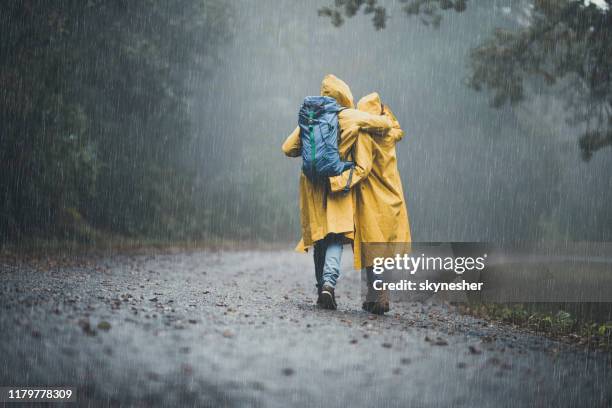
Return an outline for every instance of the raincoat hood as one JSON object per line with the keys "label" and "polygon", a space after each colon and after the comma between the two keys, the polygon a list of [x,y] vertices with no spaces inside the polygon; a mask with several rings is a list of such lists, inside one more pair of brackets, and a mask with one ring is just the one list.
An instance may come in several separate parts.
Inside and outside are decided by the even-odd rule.
{"label": "raincoat hood", "polygon": [[382,111],[382,104],[380,96],[377,92],[373,92],[361,98],[358,103],[357,108],[358,110],[366,112],[375,115],[381,115]]}
{"label": "raincoat hood", "polygon": [[328,96],[334,98],[342,106],[346,108],[354,108],[354,102],[353,96],[349,87],[346,83],[332,74],[327,74],[323,80],[321,86],[321,92],[320,92],[322,96]]}
{"label": "raincoat hood", "polygon": [[358,110],[375,115],[383,115],[389,117],[394,124],[394,128],[387,133],[387,139],[397,142],[401,140],[404,133],[400,128],[397,119],[391,110],[386,106],[382,104],[380,96],[376,91],[361,98],[358,103],[357,108]]}

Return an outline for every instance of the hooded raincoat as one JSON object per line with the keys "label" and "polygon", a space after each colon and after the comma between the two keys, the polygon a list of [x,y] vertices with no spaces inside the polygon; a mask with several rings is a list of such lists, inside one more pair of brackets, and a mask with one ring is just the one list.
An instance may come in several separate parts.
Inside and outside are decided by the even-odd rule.
{"label": "hooded raincoat", "polygon": [[[385,134],[370,136],[366,134],[359,135],[354,148],[354,159],[356,164],[351,183],[356,206],[355,215],[354,260],[356,269],[372,265],[371,260],[363,256],[363,243],[411,243],[409,221],[397,161],[395,145],[404,136],[397,119],[387,106],[382,106],[378,93],[372,93],[362,98],[358,104],[358,109],[371,114],[382,114],[392,120],[392,129]],[[342,174],[330,178],[331,191],[340,191],[345,188],[348,178],[348,170]]]}
{"label": "hooded raincoat", "polygon": [[[295,250],[304,251],[331,233],[342,234],[349,241],[353,239],[355,227],[354,220],[354,194],[340,191],[331,192],[328,185],[313,183],[301,172],[299,184],[299,197],[302,238]],[[369,132],[376,132],[384,135],[392,128],[393,124],[389,116],[377,114],[372,114],[354,109],[353,96],[347,84],[333,75],[327,75],[322,82],[320,95],[333,97],[341,106],[347,108],[338,113],[340,131],[339,140],[339,150],[342,160],[352,160],[349,156],[354,143],[358,138],[358,133]],[[283,143],[282,150],[288,157],[301,157],[301,147],[300,130],[298,126]]]}

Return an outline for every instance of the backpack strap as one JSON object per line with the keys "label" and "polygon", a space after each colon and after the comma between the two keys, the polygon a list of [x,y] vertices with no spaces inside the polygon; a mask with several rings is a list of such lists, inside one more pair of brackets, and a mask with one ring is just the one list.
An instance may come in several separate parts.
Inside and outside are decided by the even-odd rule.
{"label": "backpack strap", "polygon": [[350,150],[348,155],[347,156],[347,160],[349,156],[349,155],[353,163],[350,169],[349,176],[346,184],[343,190],[341,191],[344,193],[348,193],[350,190],[353,174],[355,166],[355,161],[354,148],[355,150],[354,143]]}
{"label": "backpack strap", "polygon": [[329,179],[328,178],[324,184],[323,199],[323,208],[326,209],[327,207],[327,198],[329,193],[330,187],[329,183]]}
{"label": "backpack strap", "polygon": [[353,163],[353,166],[351,166],[348,179],[346,184],[343,190],[343,193],[349,193],[353,175],[353,174],[355,166]]}

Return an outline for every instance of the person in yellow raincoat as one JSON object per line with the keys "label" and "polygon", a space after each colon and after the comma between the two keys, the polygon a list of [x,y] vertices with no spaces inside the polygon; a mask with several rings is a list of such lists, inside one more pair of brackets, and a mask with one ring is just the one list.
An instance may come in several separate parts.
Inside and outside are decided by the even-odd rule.
{"label": "person in yellow raincoat", "polygon": [[[350,184],[353,191],[356,206],[355,215],[354,260],[356,269],[364,268],[368,278],[368,295],[363,305],[365,310],[380,314],[389,310],[389,298],[386,290],[373,293],[372,282],[373,278],[372,267],[372,259],[364,255],[363,245],[369,243],[411,243],[411,236],[408,215],[398,167],[395,144],[402,139],[403,133],[396,118],[388,106],[383,106],[378,93],[371,93],[360,100],[358,104],[359,110],[375,115],[381,114],[392,120],[392,129],[385,134],[370,136],[366,134],[360,134],[354,146],[354,155],[355,167]],[[340,191],[345,188],[349,179],[348,170],[340,175],[330,178],[330,187],[332,192]]]}
{"label": "person in yellow raincoat", "polygon": [[[323,308],[336,309],[335,292],[336,281],[340,273],[340,262],[343,244],[352,242],[355,230],[354,219],[354,195],[340,191],[331,192],[327,183],[313,183],[302,172],[299,183],[299,199],[302,239],[295,250],[305,251],[314,246],[315,273],[319,295],[317,302]],[[320,95],[334,98],[344,109],[338,113],[340,131],[339,140],[339,152],[342,160],[350,160],[349,154],[360,133],[369,132],[385,134],[394,126],[389,116],[374,114],[354,109],[353,96],[347,84],[333,75],[328,75],[322,80]],[[300,130],[298,126],[288,137],[281,148],[288,157],[301,157],[301,147]]]}

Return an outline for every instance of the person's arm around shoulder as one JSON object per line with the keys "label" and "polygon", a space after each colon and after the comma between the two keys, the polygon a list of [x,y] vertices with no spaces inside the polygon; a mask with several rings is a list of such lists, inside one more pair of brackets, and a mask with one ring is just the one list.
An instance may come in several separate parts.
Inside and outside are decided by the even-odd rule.
{"label": "person's arm around shoulder", "polygon": [[282,150],[285,155],[289,157],[299,157],[301,154],[301,147],[300,128],[296,126],[296,129],[289,135],[285,141],[282,146]]}
{"label": "person's arm around shoulder", "polygon": [[350,120],[351,124],[358,127],[362,130],[372,134],[377,133],[383,135],[387,133],[392,128],[393,124],[389,117],[384,115],[375,115],[354,109],[346,109],[340,113],[343,114]]}

